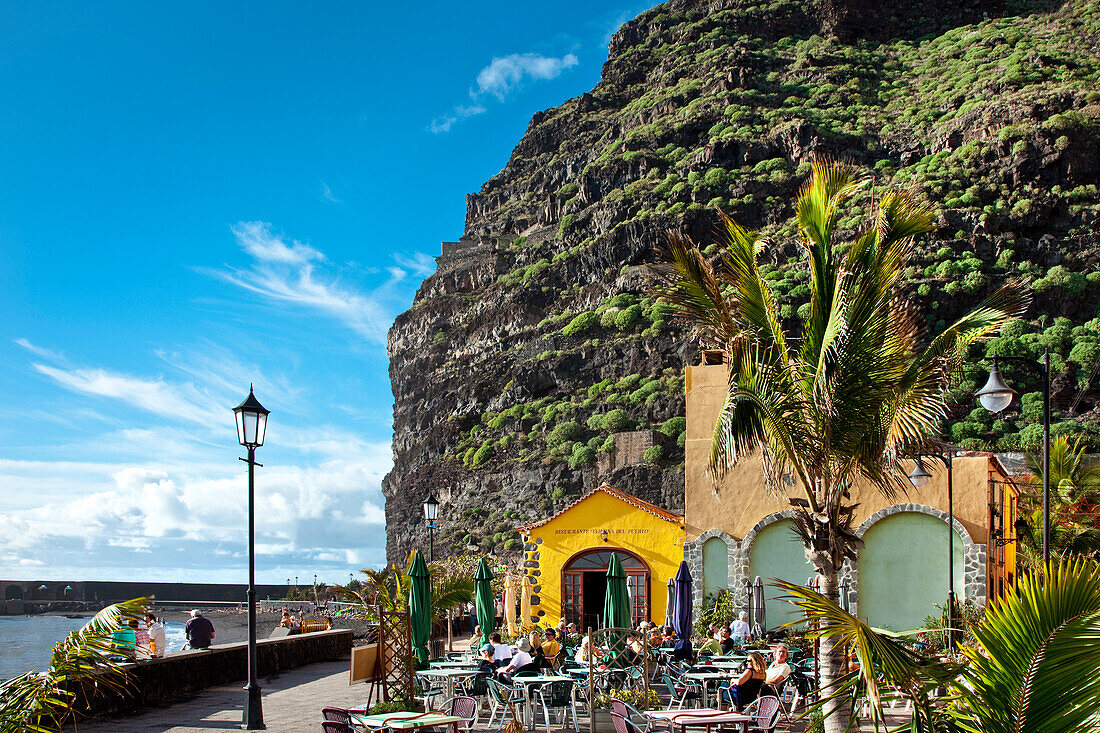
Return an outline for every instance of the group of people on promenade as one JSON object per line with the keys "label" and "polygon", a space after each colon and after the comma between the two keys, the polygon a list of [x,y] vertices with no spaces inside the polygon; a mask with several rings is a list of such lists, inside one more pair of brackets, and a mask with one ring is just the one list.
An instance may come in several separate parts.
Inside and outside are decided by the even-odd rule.
{"label": "group of people on promenade", "polygon": [[[117,655],[116,659],[123,661],[137,661],[163,657],[169,652],[166,635],[166,624],[153,613],[145,613],[144,621],[134,617],[124,621],[122,626],[113,632],[110,643]],[[196,649],[204,649],[210,646],[215,636],[215,632],[212,622],[198,610],[191,610],[189,619],[185,625],[185,633],[187,640],[187,648]]]}

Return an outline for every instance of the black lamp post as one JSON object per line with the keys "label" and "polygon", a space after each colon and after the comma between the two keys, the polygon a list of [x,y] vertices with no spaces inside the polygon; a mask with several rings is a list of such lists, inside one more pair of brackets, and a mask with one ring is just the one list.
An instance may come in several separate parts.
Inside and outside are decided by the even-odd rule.
{"label": "black lamp post", "polygon": [[257,666],[255,590],[254,473],[255,466],[260,465],[255,462],[255,449],[263,444],[269,412],[257,401],[250,384],[250,392],[247,398],[233,410],[235,414],[239,441],[248,451],[248,457],[239,459],[248,463],[248,544],[249,556],[248,615],[248,683],[246,687],[247,694],[243,714],[243,728],[248,729],[265,729],[263,718],[260,688],[257,682]]}
{"label": "black lamp post", "polygon": [[1044,579],[1049,575],[1050,565],[1049,545],[1050,525],[1050,489],[1049,485],[1051,402],[1051,385],[1049,351],[1045,350],[1041,362],[1022,357],[994,357],[993,366],[986,384],[976,394],[981,405],[990,412],[995,413],[1002,411],[1010,405],[1016,393],[1002,379],[999,369],[999,360],[1018,362],[1036,371],[1040,375],[1042,391],[1043,449],[1042,475],[1043,493],[1042,507],[1043,519],[1042,551],[1043,555]]}
{"label": "black lamp post", "polygon": [[423,510],[429,534],[429,562],[434,561],[434,530],[437,526],[438,508],[438,502],[431,494],[428,499],[423,502]]}
{"label": "black lamp post", "polygon": [[948,599],[947,650],[949,655],[953,655],[955,650],[954,641],[954,617],[955,605],[954,582],[954,559],[953,540],[954,536],[953,519],[953,451],[925,454],[916,456],[916,464],[908,477],[913,486],[918,489],[928,484],[932,477],[924,465],[922,458],[929,457],[940,460],[947,469],[948,527]]}

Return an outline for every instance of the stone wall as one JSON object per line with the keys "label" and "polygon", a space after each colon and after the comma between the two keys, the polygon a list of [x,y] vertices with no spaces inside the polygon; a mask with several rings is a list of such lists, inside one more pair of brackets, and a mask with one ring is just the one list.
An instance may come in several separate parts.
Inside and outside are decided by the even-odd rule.
{"label": "stone wall", "polygon": [[[131,711],[144,707],[167,705],[177,698],[206,688],[247,680],[247,642],[212,646],[205,650],[190,650],[171,654],[167,657],[123,666],[130,672],[130,689],[128,694],[116,694],[93,688],[94,678],[88,678],[78,692],[76,710],[78,715],[90,717],[111,713]],[[320,662],[350,659],[353,631],[349,629],[339,629],[257,641],[258,676],[262,678],[281,671]]]}

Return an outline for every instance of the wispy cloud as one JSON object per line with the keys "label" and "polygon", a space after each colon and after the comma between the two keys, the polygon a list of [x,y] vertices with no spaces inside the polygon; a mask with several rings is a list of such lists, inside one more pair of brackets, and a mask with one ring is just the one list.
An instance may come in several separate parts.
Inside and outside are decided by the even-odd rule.
{"label": "wispy cloud", "polygon": [[272,233],[270,223],[252,221],[254,222],[240,222],[231,228],[241,248],[261,262],[266,263],[282,263],[296,265],[302,265],[315,261],[320,261],[324,259],[323,255],[315,249],[293,240],[289,245],[279,236]]}
{"label": "wispy cloud", "polygon": [[457,104],[449,111],[432,120],[427,128],[433,135],[448,132],[458,121],[487,112],[484,102],[487,97],[492,97],[502,103],[506,97],[529,80],[551,80],[561,75],[563,71],[577,65],[579,61],[575,54],[568,53],[560,57],[546,56],[535,53],[525,53],[493,58],[490,63],[478,72],[474,86],[469,90],[470,104]]}
{"label": "wispy cloud", "polygon": [[65,360],[64,356],[60,353],[32,343],[26,338],[15,338],[13,342],[40,358],[57,363],[63,363]]}
{"label": "wispy cloud", "polygon": [[98,369],[66,369],[35,362],[32,367],[38,372],[52,379],[70,391],[120,400],[130,405],[170,420],[174,419],[212,427],[219,426],[226,421],[224,403],[192,384],[170,385],[160,379],[150,379]]}
{"label": "wispy cloud", "polygon": [[344,203],[340,198],[336,197],[331,188],[324,180],[320,181],[322,189],[321,200],[329,203],[338,204],[342,204]]}
{"label": "wispy cloud", "polygon": [[470,95],[476,98],[486,94],[491,94],[501,101],[527,79],[544,80],[551,80],[559,76],[564,70],[577,65],[578,59],[575,54],[569,53],[561,57],[547,57],[533,53],[526,53],[494,58],[489,65],[483,68],[477,75],[477,90]]}

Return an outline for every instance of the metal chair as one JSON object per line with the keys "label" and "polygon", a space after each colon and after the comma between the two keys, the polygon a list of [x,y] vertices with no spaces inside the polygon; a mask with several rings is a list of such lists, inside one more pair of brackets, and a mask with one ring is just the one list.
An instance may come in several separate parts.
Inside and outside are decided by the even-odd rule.
{"label": "metal chair", "polygon": [[515,720],[515,705],[522,705],[524,701],[524,691],[520,686],[511,687],[503,684],[492,678],[487,678],[487,684],[492,707],[488,724],[490,728],[498,710],[502,712],[496,730],[500,730],[504,723],[505,714],[511,714]]}
{"label": "metal chair", "polygon": [[618,699],[613,698],[611,701],[611,711],[625,718],[630,729],[630,733],[648,733],[653,721],[647,717],[630,704]]}
{"label": "metal chair", "polygon": [[414,698],[422,702],[425,710],[434,709],[431,703],[433,698],[437,697],[441,697],[445,694],[445,690],[441,687],[432,687],[431,681],[427,678],[421,675],[417,674],[414,680],[415,685]]}
{"label": "metal chair", "polygon": [[685,702],[691,700],[699,701],[703,699],[704,691],[701,685],[687,680],[682,677],[674,681],[667,672],[662,677],[670,696],[670,701],[667,709],[671,710],[674,703],[678,703],[677,709],[682,710]]}
{"label": "metal chair", "polygon": [[441,709],[447,712],[449,715],[462,718],[466,722],[459,724],[459,729],[465,731],[471,731],[476,723],[479,716],[479,703],[474,697],[457,695],[441,703]]}
{"label": "metal chair", "polygon": [[330,721],[343,723],[350,726],[353,725],[349,712],[345,709],[330,707],[323,707],[322,714],[325,721]]}
{"label": "metal chair", "polygon": [[611,710],[610,715],[614,727],[615,733],[631,733],[630,729],[629,722],[625,717]]}
{"label": "metal chair", "polygon": [[759,697],[747,706],[743,712],[744,715],[752,717],[753,721],[749,726],[749,731],[772,731],[776,728],[782,712],[779,699],[772,695]]}
{"label": "metal chair", "polygon": [[480,716],[480,710],[482,706],[488,702],[489,693],[487,682],[490,676],[486,673],[479,673],[458,680],[456,684],[456,689],[461,695],[476,699],[478,710],[478,716]]}
{"label": "metal chair", "polygon": [[337,721],[323,721],[321,725],[324,733],[355,733],[355,729],[350,725]]}
{"label": "metal chair", "polygon": [[555,681],[539,686],[537,693],[543,712],[546,729],[546,733],[549,733],[550,710],[555,709],[561,709],[564,715],[565,711],[571,711],[574,725],[574,730],[579,732],[579,726],[577,718],[576,699],[574,691],[574,683],[570,681]]}

